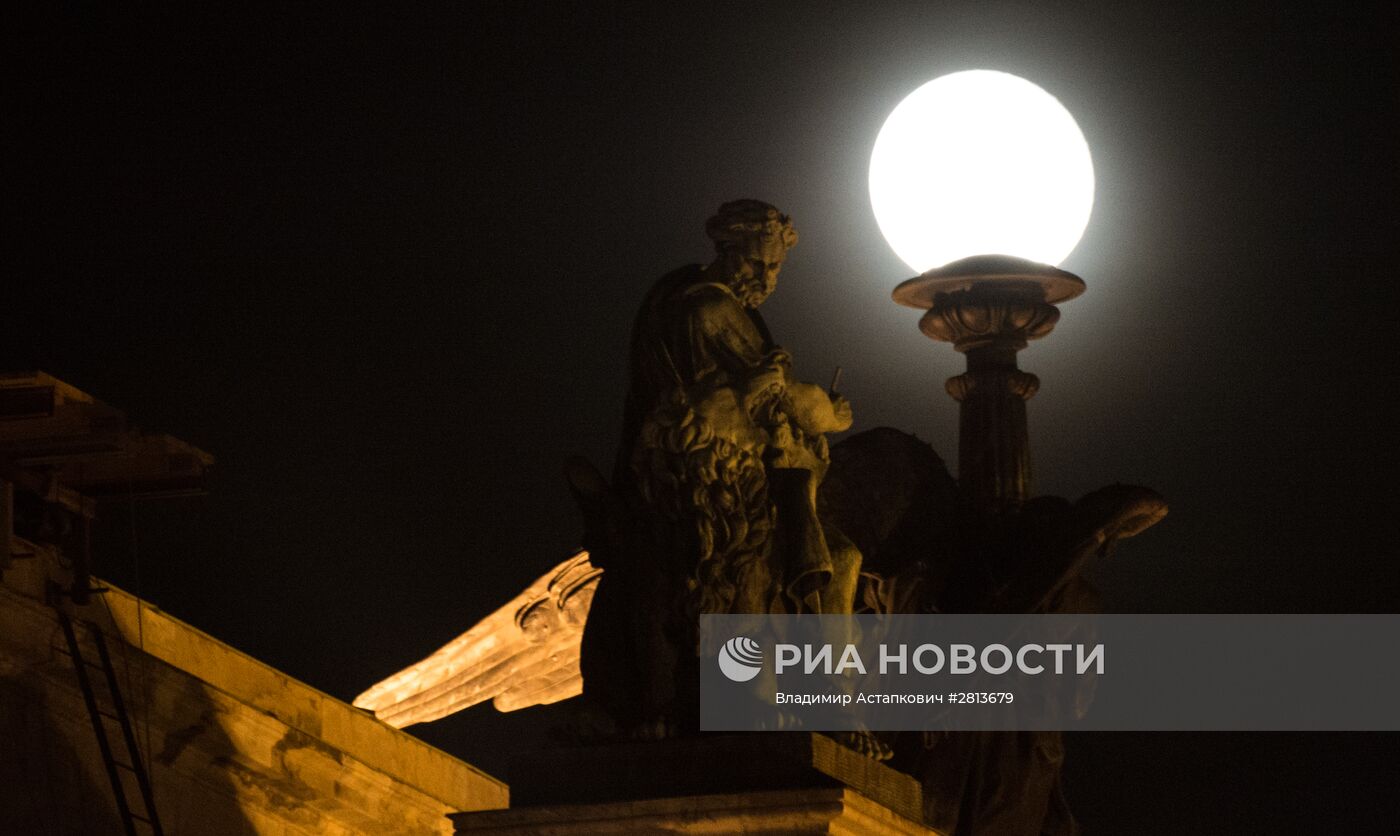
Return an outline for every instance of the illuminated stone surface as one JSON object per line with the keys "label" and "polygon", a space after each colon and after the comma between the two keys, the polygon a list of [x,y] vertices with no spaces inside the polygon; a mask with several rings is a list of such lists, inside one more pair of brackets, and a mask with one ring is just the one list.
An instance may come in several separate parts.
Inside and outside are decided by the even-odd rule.
{"label": "illuminated stone surface", "polygon": [[[447,813],[506,807],[507,786],[483,772],[271,668],[111,586],[85,607],[70,607],[74,619],[95,621],[105,635],[152,781],[158,814],[167,834],[375,834],[451,832]],[[17,538],[12,542],[16,557],[0,588],[0,833],[120,833],[113,795],[54,609],[44,601],[45,584],[58,569],[53,555]],[[84,630],[79,630],[85,654],[95,658]]]}
{"label": "illuminated stone surface", "polygon": [[535,834],[539,836],[570,836],[582,834],[689,833],[800,834],[933,834],[938,833],[896,814],[848,788],[833,787],[650,799],[640,801],[525,808],[454,816],[459,834]]}
{"label": "illuminated stone surface", "polygon": [[580,648],[582,633],[600,571],[591,565],[587,551],[581,551],[532,583],[524,592],[425,659],[374,685],[355,699],[354,706],[372,711],[382,721],[399,728],[440,718],[489,699],[501,711],[553,703],[581,693]]}

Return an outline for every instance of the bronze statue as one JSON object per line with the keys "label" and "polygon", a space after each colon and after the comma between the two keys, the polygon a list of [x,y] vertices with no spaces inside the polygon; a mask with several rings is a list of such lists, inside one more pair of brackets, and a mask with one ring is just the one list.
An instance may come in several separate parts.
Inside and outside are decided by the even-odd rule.
{"label": "bronze statue", "polygon": [[[1074,502],[1043,495],[991,517],[968,511],[966,489],[955,482],[930,445],[897,430],[879,427],[853,436],[832,448],[832,464],[820,494],[823,518],[849,532],[865,556],[857,611],[881,613],[1082,613],[1098,611],[1097,591],[1084,576],[1091,563],[1109,556],[1118,540],[1136,535],[1160,520],[1168,510],[1162,497],[1147,488],[1112,484]],[[1043,836],[1078,833],[1059,784],[1065,749],[1061,733],[1041,731],[911,732],[875,734],[893,756],[890,765],[921,780],[925,823],[953,836]],[[1087,710],[1093,691],[1088,687],[1075,696],[1079,711]]]}
{"label": "bronze statue", "polygon": [[[775,343],[758,309],[774,290],[781,267],[797,236],[789,218],[760,200],[739,200],[724,204],[705,226],[717,254],[711,264],[682,267],[657,281],[644,299],[633,327],[623,433],[610,486],[587,463],[573,462],[569,477],[590,525],[586,546],[603,573],[583,640],[584,701],[624,732],[651,737],[693,726],[698,616],[703,613],[851,613],[860,563],[859,551],[838,530],[822,524],[817,511],[817,492],[830,460],[825,433],[846,430],[853,419],[846,399],[793,377],[791,356]],[[624,671],[621,660],[640,660],[643,670]]]}
{"label": "bronze statue", "polygon": [[[928,444],[890,427],[865,431],[828,448],[826,435],[851,427],[851,408],[844,398],[793,378],[791,357],[775,343],[757,308],[771,295],[788,250],[798,241],[789,219],[765,202],[742,200],[724,204],[705,227],[717,253],[711,264],[683,267],[657,280],[645,297],[633,326],[623,432],[611,480],[580,458],[569,463],[567,478],[585,517],[584,549],[535,583],[522,596],[423,662],[378,685],[358,701],[406,723],[440,716],[479,699],[495,698],[503,710],[567,698],[583,690],[575,734],[585,740],[664,737],[698,731],[698,617],[705,613],[1071,613],[1097,610],[1096,593],[1084,576],[1089,565],[1166,515],[1166,502],[1149,489],[1115,484],[1077,500],[1032,495],[1025,404],[1039,382],[1015,366],[1015,353],[1050,330],[1059,314],[1052,304],[1078,295],[1084,282],[1065,271],[1001,256],[977,257],[931,271],[897,288],[895,300],[926,309],[924,332],[968,354],[968,372],[948,382],[962,410],[958,480]],[[921,781],[925,823],[954,836],[1076,833],[1059,785],[1064,746],[1058,731],[845,733],[836,739]],[[1075,700],[1081,711],[1093,696],[1087,688]]]}

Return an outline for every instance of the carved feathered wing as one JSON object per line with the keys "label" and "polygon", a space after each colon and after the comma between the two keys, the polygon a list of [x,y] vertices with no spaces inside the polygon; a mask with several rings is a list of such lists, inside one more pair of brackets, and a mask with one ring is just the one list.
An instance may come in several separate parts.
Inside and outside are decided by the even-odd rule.
{"label": "carved feathered wing", "polygon": [[372,711],[387,724],[398,728],[438,719],[488,699],[502,712],[560,701],[581,693],[580,648],[583,629],[601,570],[591,565],[588,551],[580,551],[531,584],[524,592],[425,659],[372,686],[354,700],[354,706]]}

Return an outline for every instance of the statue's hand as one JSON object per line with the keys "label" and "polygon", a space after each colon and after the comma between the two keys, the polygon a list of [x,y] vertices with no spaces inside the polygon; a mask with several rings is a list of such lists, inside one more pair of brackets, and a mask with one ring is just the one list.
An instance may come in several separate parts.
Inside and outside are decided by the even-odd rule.
{"label": "statue's hand", "polygon": [[851,403],[842,395],[833,395],[831,399],[833,418],[833,428],[829,432],[842,432],[850,428],[853,423],[853,413]]}
{"label": "statue's hand", "polygon": [[750,405],[770,395],[780,394],[786,389],[791,360],[790,355],[778,348],[767,356],[763,365],[759,366],[749,378],[745,387],[744,396],[745,403]]}
{"label": "statue's hand", "polygon": [[755,404],[764,401],[765,398],[781,394],[785,387],[785,377],[782,371],[777,369],[763,369],[750,378],[747,382],[744,393],[744,402],[749,405],[749,411],[753,413]]}

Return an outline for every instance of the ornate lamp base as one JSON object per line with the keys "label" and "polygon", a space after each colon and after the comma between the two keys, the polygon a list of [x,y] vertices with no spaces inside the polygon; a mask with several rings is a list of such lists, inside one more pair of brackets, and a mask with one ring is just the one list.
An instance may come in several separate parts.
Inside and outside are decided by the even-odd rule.
{"label": "ornate lamp base", "polygon": [[1031,472],[1025,402],[1037,392],[1039,379],[1017,367],[1016,354],[1032,340],[1048,335],[1060,317],[1056,304],[1080,295],[1086,286],[1079,277],[1057,268],[1009,256],[985,255],[962,259],[903,282],[893,292],[894,302],[926,311],[919,327],[931,339],[952,343],[955,349],[967,355],[967,372],[947,380],[947,393],[960,402],[959,487],[965,500],[976,509],[992,514],[1016,510],[1030,494]]}

